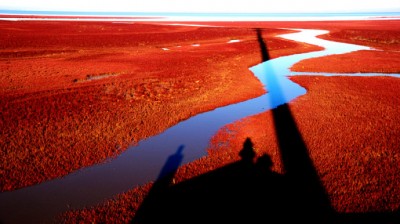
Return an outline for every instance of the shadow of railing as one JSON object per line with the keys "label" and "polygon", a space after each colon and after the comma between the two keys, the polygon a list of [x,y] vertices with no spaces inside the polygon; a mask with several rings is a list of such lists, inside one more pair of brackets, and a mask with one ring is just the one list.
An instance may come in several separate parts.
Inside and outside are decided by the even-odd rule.
{"label": "shadow of railing", "polygon": [[[172,179],[182,159],[181,148],[170,157],[152,188],[135,215],[131,223],[208,223],[212,222],[235,223],[291,223],[295,222],[306,223],[398,223],[399,217],[399,212],[368,213],[337,213],[332,207],[328,195],[323,186],[317,172],[309,155],[308,150],[288,104],[283,104],[272,110],[274,125],[284,169],[284,174],[279,174],[272,171],[272,162],[268,154],[264,154],[256,158],[251,139],[247,138],[239,155],[241,160],[182,182],[172,185]],[[284,93],[280,90],[277,79],[282,78],[272,74],[267,74],[267,85],[273,85],[273,88],[267,88],[271,97],[284,97]],[[255,29],[260,48],[262,60],[266,61],[270,59],[267,46],[262,37],[262,30]]]}

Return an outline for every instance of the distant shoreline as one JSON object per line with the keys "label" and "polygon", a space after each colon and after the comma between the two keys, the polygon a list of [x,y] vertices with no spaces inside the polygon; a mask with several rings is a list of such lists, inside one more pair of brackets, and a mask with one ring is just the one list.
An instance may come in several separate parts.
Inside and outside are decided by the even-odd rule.
{"label": "distant shoreline", "polygon": [[[194,115],[259,96],[265,92],[259,81],[248,68],[268,58],[273,59],[289,55],[320,51],[321,47],[299,42],[282,39],[276,35],[290,33],[289,29],[323,29],[331,32],[319,38],[346,43],[367,46],[378,50],[357,52],[311,59],[297,65],[296,72],[352,72],[400,73],[400,20],[314,21],[150,21],[143,19],[135,21],[105,21],[103,17],[89,16],[99,22],[67,21],[0,21],[0,103],[1,107],[0,138],[4,146],[0,150],[0,170],[4,171],[0,177],[0,218],[4,223],[10,215],[24,222],[37,223],[33,216],[43,219],[57,213],[54,198],[31,194],[42,202],[30,201],[28,194],[20,199],[10,198],[11,204],[4,200],[13,192],[28,192],[40,185],[45,192],[71,200],[67,194],[53,194],[44,182],[62,178],[82,168],[93,167],[127,151],[128,147],[157,134]],[[400,150],[400,118],[398,114],[400,79],[389,77],[328,77],[307,75],[289,77],[307,90],[307,94],[288,104],[287,110],[307,148],[307,156],[320,177],[313,180],[322,183],[330,202],[325,204],[335,209],[334,222],[361,222],[372,218],[377,222],[398,218],[400,199]],[[272,165],[267,168],[286,179],[285,168],[281,155],[289,150],[281,150],[278,133],[273,116],[281,114],[282,109],[258,114],[223,127],[212,138],[205,157],[179,166],[172,183],[179,184],[238,161],[246,139],[250,138],[257,157],[269,155]],[[75,210],[80,205],[73,203],[62,204],[68,211],[59,215],[58,223],[130,223],[148,195],[153,183],[130,187],[130,189],[93,207]],[[261,197],[249,197],[249,189],[251,194],[279,196],[273,188],[262,188],[252,181],[241,181],[239,187],[235,183],[224,188],[212,181],[207,185],[211,190],[215,187],[234,196],[259,200]],[[281,207],[286,216],[291,215],[285,207],[303,209],[304,200],[291,200],[285,205],[267,199],[263,205],[263,215],[269,219]],[[213,206],[227,204],[215,197],[194,211],[206,216]],[[298,196],[297,181],[288,185],[269,180],[267,185],[289,188],[289,195]],[[164,152],[153,156],[167,159],[168,150],[182,149],[160,144],[157,148]],[[100,194],[111,185],[96,184],[96,188],[89,188],[89,194]],[[88,194],[71,182],[59,189]],[[250,202],[237,204],[238,209],[243,207],[259,209],[258,203]],[[110,172],[99,172],[100,178],[93,178],[92,182],[115,176]],[[133,170],[127,168],[122,171],[128,178],[138,178]],[[189,138],[183,139],[196,142],[203,127]],[[176,216],[188,214],[177,209],[169,215]],[[20,15],[4,15],[5,18],[14,19]],[[141,159],[135,164],[140,165],[149,161]],[[195,208],[189,203],[181,203],[187,208]],[[147,171],[140,169],[140,175],[148,175]],[[135,163],[133,159],[126,159],[126,164]],[[26,14],[24,18],[38,18]],[[79,17],[59,16],[67,19]],[[293,156],[296,165],[299,157]],[[185,143],[179,140],[177,146]]]}
{"label": "distant shoreline", "polygon": [[166,13],[156,12],[152,13],[148,12],[76,12],[53,11],[26,11],[4,10],[0,10],[0,20],[23,21],[48,21],[46,20],[55,21],[109,21],[114,22],[123,21],[127,22],[144,21],[340,21],[363,20],[395,20],[400,19],[400,12],[379,12],[357,13]]}

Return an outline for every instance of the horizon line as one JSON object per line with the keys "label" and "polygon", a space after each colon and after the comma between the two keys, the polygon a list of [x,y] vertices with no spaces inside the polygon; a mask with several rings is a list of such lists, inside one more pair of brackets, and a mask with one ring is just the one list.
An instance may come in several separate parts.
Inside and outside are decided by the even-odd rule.
{"label": "horizon line", "polygon": [[166,15],[182,16],[201,15],[217,15],[221,16],[238,15],[255,16],[272,15],[276,16],[279,15],[283,15],[287,16],[291,14],[301,15],[314,14],[322,16],[325,14],[327,15],[354,14],[369,14],[392,13],[400,13],[400,9],[397,11],[359,11],[327,12],[179,12],[181,11],[173,12],[167,12],[145,11],[84,11],[62,10],[23,10],[19,9],[15,10],[11,9],[0,9],[0,14],[17,15],[57,15],[61,14],[68,15],[78,15],[82,16],[87,15],[95,15],[102,16],[109,15],[120,16],[124,15],[128,16],[135,15],[153,15],[157,16]]}

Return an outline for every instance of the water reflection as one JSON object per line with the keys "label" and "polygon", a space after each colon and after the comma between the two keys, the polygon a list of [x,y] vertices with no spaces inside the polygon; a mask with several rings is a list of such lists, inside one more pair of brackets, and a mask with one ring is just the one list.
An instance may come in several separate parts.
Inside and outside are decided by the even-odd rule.
{"label": "water reflection", "polygon": [[[268,93],[256,98],[239,103],[223,107],[197,115],[174,126],[159,135],[140,141],[136,146],[132,146],[118,157],[105,163],[82,169],[65,177],[48,181],[42,184],[10,192],[4,192],[0,194],[0,221],[7,223],[23,223],[29,220],[30,224],[48,220],[55,215],[69,209],[77,209],[96,204],[111,198],[115,195],[156,179],[158,174],[169,155],[175,154],[177,149],[184,145],[185,150],[179,151],[180,163],[185,164],[206,155],[206,149],[212,136],[222,127],[237,120],[275,108],[292,100],[306,93],[305,89],[287,78],[291,75],[290,68],[293,64],[303,59],[339,53],[344,53],[368,48],[361,46],[344,44],[321,40],[314,37],[327,31],[302,30],[300,34],[292,34],[280,35],[284,38],[317,44],[327,48],[322,51],[293,55],[270,60],[250,68],[250,69],[266,88]],[[268,77],[264,74],[275,74]],[[400,77],[398,73],[395,77]]]}

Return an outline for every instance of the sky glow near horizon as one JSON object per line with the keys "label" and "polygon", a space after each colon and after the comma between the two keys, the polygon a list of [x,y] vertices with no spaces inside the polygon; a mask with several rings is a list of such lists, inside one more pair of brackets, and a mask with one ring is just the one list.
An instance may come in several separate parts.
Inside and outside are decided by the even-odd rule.
{"label": "sky glow near horizon", "polygon": [[305,13],[309,12],[314,13],[334,12],[332,13],[343,12],[400,12],[400,0],[336,0],[332,1],[314,0],[303,0],[299,1],[293,0],[279,0],[275,1],[269,0],[143,0],[139,1],[135,0],[38,0],[2,0],[0,3],[0,10],[54,11],[96,12],[161,12],[210,13]]}

